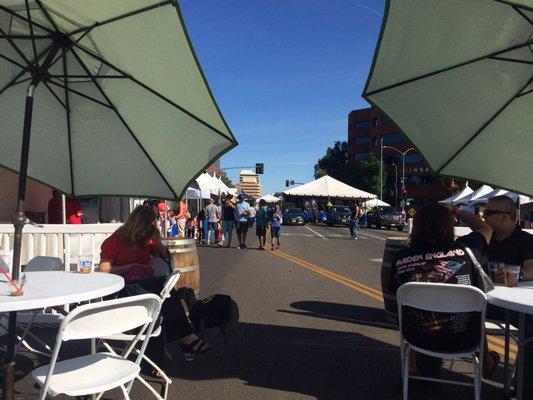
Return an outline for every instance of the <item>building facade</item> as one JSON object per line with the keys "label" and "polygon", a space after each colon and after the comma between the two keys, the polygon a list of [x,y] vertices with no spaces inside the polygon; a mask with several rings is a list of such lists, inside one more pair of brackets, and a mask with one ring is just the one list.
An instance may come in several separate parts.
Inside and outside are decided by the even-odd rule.
{"label": "building facade", "polygon": [[[403,156],[398,152],[404,152],[412,147],[402,133],[398,132],[385,116],[376,109],[372,107],[351,111],[348,118],[348,157],[353,162],[357,162],[372,153],[380,158],[381,144],[383,138],[383,153],[384,169],[386,173],[386,178],[383,183],[383,200],[394,206],[399,206],[402,199],[402,183]],[[446,187],[430,170],[421,157],[416,151],[411,150],[405,154],[405,190],[403,197],[407,200],[408,206],[422,204],[428,201],[435,201],[445,198],[451,194]]]}
{"label": "building facade", "polygon": [[262,194],[261,193],[261,186],[258,174],[251,170],[241,170],[237,187],[241,189],[250,196],[256,199],[260,198]]}

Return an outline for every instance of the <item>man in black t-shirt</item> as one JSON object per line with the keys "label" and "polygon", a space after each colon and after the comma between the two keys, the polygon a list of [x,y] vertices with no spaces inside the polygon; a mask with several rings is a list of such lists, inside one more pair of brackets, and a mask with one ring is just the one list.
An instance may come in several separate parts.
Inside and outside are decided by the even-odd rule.
{"label": "man in black t-shirt", "polygon": [[[493,234],[489,244],[488,251],[489,261],[496,261],[521,266],[520,280],[533,280],[533,235],[525,232],[516,224],[516,205],[508,196],[496,196],[489,200],[484,213],[485,220],[493,228]],[[525,344],[524,371],[524,386],[526,398],[533,398],[533,343]],[[504,319],[504,309],[489,305],[487,312],[488,318]],[[533,316],[526,314],[525,323],[525,338],[533,337]],[[517,319],[513,317],[513,324],[517,324]]]}

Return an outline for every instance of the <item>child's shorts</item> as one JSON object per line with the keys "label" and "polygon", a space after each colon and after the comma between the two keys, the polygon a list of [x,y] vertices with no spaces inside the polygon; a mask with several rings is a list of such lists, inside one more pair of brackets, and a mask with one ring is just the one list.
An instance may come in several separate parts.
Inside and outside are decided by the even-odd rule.
{"label": "child's shorts", "polygon": [[280,236],[281,227],[271,227],[271,237],[274,237],[279,238]]}

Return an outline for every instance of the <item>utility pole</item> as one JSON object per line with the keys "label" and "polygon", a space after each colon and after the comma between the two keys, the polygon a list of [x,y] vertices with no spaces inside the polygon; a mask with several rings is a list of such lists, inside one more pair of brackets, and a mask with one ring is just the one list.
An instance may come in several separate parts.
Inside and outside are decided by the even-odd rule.
{"label": "utility pole", "polygon": [[381,137],[380,140],[380,200],[383,201],[383,137]]}
{"label": "utility pole", "polygon": [[414,148],[409,148],[403,152],[396,148],[391,146],[385,146],[381,145],[383,152],[383,148],[386,148],[394,150],[399,153],[402,157],[402,201],[406,199],[404,199],[405,183],[405,156],[408,152],[412,150],[414,151]]}

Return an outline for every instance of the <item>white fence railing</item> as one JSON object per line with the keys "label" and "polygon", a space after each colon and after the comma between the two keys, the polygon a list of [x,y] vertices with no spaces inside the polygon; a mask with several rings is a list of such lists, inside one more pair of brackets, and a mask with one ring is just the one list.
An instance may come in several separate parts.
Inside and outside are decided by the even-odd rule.
{"label": "white fence railing", "polygon": [[[77,264],[78,256],[88,256],[93,258],[93,265],[99,262],[100,252],[100,247],[103,241],[115,231],[122,224],[114,223],[106,224],[91,224],[69,225],[46,224],[41,227],[26,225],[23,230],[22,248],[21,257],[21,265],[25,265],[28,261],[37,256],[49,256],[61,258],[65,266],[65,270],[69,270],[73,265]],[[13,251],[14,229],[12,224],[0,224],[0,249],[6,251]]]}

